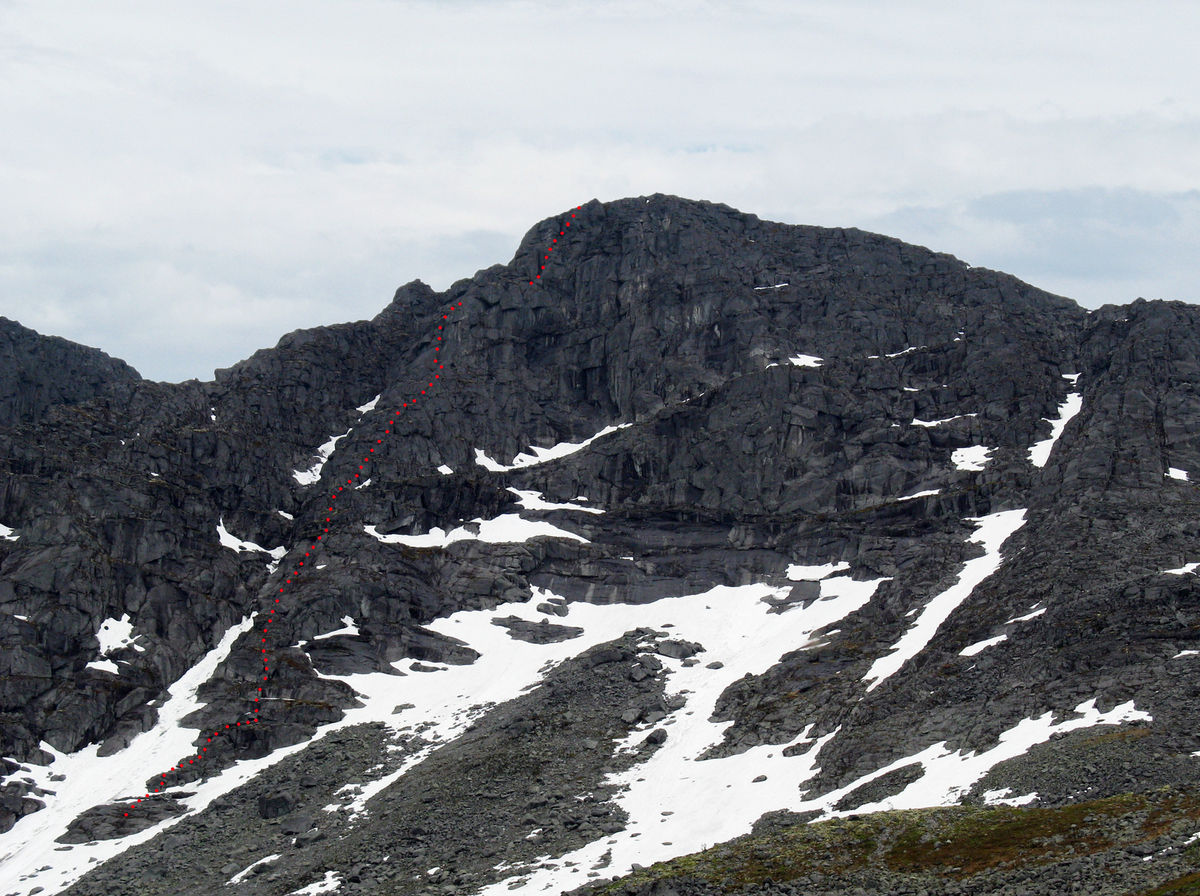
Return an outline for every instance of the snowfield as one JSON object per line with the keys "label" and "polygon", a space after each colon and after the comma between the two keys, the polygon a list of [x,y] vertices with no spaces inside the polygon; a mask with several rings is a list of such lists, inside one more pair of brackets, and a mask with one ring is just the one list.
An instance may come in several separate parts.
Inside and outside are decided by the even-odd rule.
{"label": "snowfield", "polygon": [[[831,807],[854,788],[909,763],[921,762],[927,773],[893,797],[855,812],[952,804],[993,766],[1060,732],[1088,726],[1150,719],[1128,703],[1101,714],[1090,700],[1076,706],[1076,717],[1054,723],[1050,714],[1023,721],[1002,735],[998,746],[981,753],[952,753],[939,743],[822,797],[806,801],[804,784],[818,772],[821,749],[838,731],[814,739],[807,728],[793,743],[812,743],[802,756],[784,757],[785,745],[762,745],[728,757],[699,760],[733,723],[710,722],[719,695],[738,678],[765,673],[785,653],[819,646],[839,621],[868,603],[884,579],[856,581],[843,563],[788,566],[785,583],[725,586],[641,605],[570,603],[567,624],[583,629],[579,637],[542,645],[514,639],[492,619],[513,616],[535,623],[546,617],[535,608],[555,594],[536,587],[530,600],[456,613],[427,627],[468,644],[481,654],[472,665],[441,667],[429,674],[400,677],[382,673],[322,676],[342,680],[361,695],[361,706],[347,710],[343,719],[319,729],[314,740],[345,727],[376,721],[396,731],[423,726],[429,744],[387,775],[356,788],[350,799],[326,808],[355,818],[369,812],[369,800],[406,774],[434,750],[464,733],[490,706],[510,701],[536,685],[556,665],[642,626],[704,645],[697,665],[662,656],[669,695],[684,695],[685,704],[654,725],[668,731],[667,741],[645,761],[603,782],[629,817],[626,828],[564,856],[512,868],[510,877],[482,891],[490,896],[503,896],[522,883],[527,892],[558,893],[588,881],[587,873],[603,868],[607,877],[743,835],[765,811],[820,809],[826,817],[839,814]],[[150,774],[191,753],[196,731],[179,727],[179,720],[197,707],[196,688],[214,672],[236,638],[254,623],[248,617],[172,688],[156,727],[113,756],[98,758],[96,744],[31,772],[38,785],[55,792],[44,810],[23,818],[1,842],[0,877],[49,894],[63,889],[95,865],[179,822],[175,817],[133,836],[56,851],[54,841],[76,816],[90,807],[140,795]],[[866,677],[872,691],[924,648],[944,620],[1001,562],[1001,545],[1025,522],[1023,509],[983,516],[970,540],[984,545],[986,556],[965,562],[956,583],[929,602],[889,655],[877,660]],[[421,536],[381,535],[369,525],[363,530],[384,543],[431,548],[464,539],[510,543],[536,537],[583,538],[545,522],[507,515]],[[185,789],[196,791],[185,803],[191,815],[268,767],[307,747],[307,742],[237,765]],[[796,580],[819,582],[820,599],[774,613]],[[536,492],[513,490],[522,509],[604,512],[578,504],[551,504]],[[135,637],[126,620],[107,620],[101,649],[131,643]],[[341,878],[327,871],[294,894],[335,893]],[[652,727],[641,725],[615,744],[618,750],[633,749]],[[354,618],[346,616],[342,628],[316,637],[357,632]],[[228,882],[234,886],[267,857],[245,867]],[[966,649],[977,652],[1004,639],[1002,635]],[[1034,798],[992,794],[996,801]],[[1027,621],[1043,611],[1035,610],[1010,622]],[[228,535],[231,550],[248,544]],[[412,704],[401,716],[393,712],[400,703]]]}

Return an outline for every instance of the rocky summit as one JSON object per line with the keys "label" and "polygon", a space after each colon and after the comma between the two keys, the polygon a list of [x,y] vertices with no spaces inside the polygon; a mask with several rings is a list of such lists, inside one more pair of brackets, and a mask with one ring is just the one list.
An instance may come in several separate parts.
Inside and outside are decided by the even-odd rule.
{"label": "rocky summit", "polygon": [[1091,311],[1009,276],[873,233],[771,223],[722,205],[660,195],[578,206],[532,227],[513,257],[439,293],[414,280],[372,320],[293,332],[207,382],[154,383],[100,351],[0,323],[0,894],[550,894],[578,889],[629,896],[713,894],[1197,893],[1200,871],[1200,491],[1200,307],[1144,299]]}

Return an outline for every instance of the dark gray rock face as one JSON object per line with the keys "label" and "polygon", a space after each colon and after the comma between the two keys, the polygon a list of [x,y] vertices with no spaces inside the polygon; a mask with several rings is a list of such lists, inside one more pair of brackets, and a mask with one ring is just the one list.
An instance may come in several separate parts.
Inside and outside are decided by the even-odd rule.
{"label": "dark gray rock face", "polygon": [[[166,689],[244,618],[274,610],[274,622],[243,633],[198,695],[205,704],[184,722],[203,729],[250,718],[261,685],[261,720],[214,740],[201,764],[167,774],[169,785],[189,783],[233,762],[304,742],[358,700],[349,685],[321,676],[371,672],[416,676],[477,660],[477,650],[428,626],[459,609],[490,609],[547,588],[540,622],[498,616],[512,638],[547,645],[577,637],[573,605],[651,602],[749,582],[791,587],[771,608],[779,619],[823,599],[821,582],[788,580],[788,566],[845,562],[856,580],[890,577],[860,609],[724,692],[712,720],[732,723],[709,757],[839,732],[822,749],[809,797],[832,791],[939,742],[960,750],[986,750],[1020,720],[1068,712],[1092,697],[1102,711],[1129,700],[1155,718],[1136,746],[1061,739],[993,772],[987,781],[1016,788],[1034,779],[1045,804],[1188,780],[1200,729],[1193,679],[1173,657],[1200,646],[1200,589],[1195,576],[1163,573],[1200,559],[1195,486],[1168,471],[1200,469],[1200,308],[1146,301],[1091,312],[1007,276],[868,232],[768,223],[724,206],[660,195],[582,206],[532,228],[514,258],[437,293],[416,280],[372,320],[293,333],[206,383],[151,384],[111,359],[1,322],[0,409],[0,521],[17,539],[0,539],[0,756],[44,763],[41,741],[67,752],[94,742],[115,753],[154,723]],[[431,775],[503,774],[496,805],[443,777],[406,777],[376,798],[404,824],[392,830],[376,814],[345,841],[325,836],[321,813],[330,762],[372,768],[386,735],[360,731],[336,750],[321,740],[297,754],[296,776],[276,770],[187,829],[199,850],[179,877],[147,878],[158,839],[79,884],[75,893],[186,892],[195,868],[223,869],[234,827],[316,818],[318,828],[291,832],[311,859],[283,861],[244,882],[246,892],[282,892],[323,861],[365,893],[410,892],[364,856],[413,849],[415,874],[435,865],[465,869],[427,885],[470,889],[498,862],[455,855],[473,812],[490,844],[521,840],[514,862],[592,841],[619,820],[516,805],[519,789],[596,785],[612,737],[644,723],[643,752],[671,745],[662,658],[722,668],[682,636],[643,633],[590,649],[568,665],[561,689],[490,710],[467,739],[431,756]],[[1027,514],[999,569],[966,598],[900,672],[870,692],[862,678],[980,550],[968,518],[1021,507]],[[433,549],[380,540],[472,526],[516,511],[575,535],[509,543],[463,540]],[[624,427],[556,461],[495,472],[477,462],[477,450],[505,466],[521,451],[584,440],[615,424]],[[1074,389],[1083,403],[1041,468],[1028,457]],[[127,616],[137,638],[107,652],[119,673],[97,668],[101,622]],[[842,799],[853,808],[899,791],[918,773],[901,768]],[[517,507],[525,489],[561,505],[583,497],[603,514]],[[246,543],[288,550],[276,569],[269,554],[222,546],[219,525]],[[977,445],[993,449],[981,470],[955,464],[953,453]],[[312,483],[305,482],[320,445],[347,432]],[[295,797],[287,814],[261,815],[279,792]],[[0,806],[0,827],[17,819],[17,791]],[[573,704],[589,707],[579,723],[555,726]],[[414,789],[436,779],[434,813]],[[963,648],[1004,633],[1007,639],[971,656]],[[81,837],[111,823],[101,816],[80,822]],[[351,616],[359,631],[324,637]],[[517,760],[526,746],[540,758],[536,768]]]}
{"label": "dark gray rock face", "polygon": [[122,361],[110,357],[101,351],[76,344],[62,338],[43,336],[6,318],[0,317],[0,427],[39,421],[55,406],[74,406],[105,394],[111,385],[136,383],[140,378],[136,371]]}

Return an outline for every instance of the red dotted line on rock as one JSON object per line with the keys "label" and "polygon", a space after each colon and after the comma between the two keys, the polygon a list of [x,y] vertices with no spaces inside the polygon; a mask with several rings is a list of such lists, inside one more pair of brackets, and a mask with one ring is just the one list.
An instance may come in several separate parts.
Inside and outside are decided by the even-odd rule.
{"label": "red dotted line on rock", "polygon": [[[246,725],[259,721],[259,704],[264,687],[260,686],[256,689],[259,695],[254,698],[253,718],[232,723],[212,732],[206,739],[206,744],[210,744],[225,733]],[[355,481],[363,477],[364,471],[371,460],[370,455],[375,452],[375,447],[371,447],[363,458],[357,472],[329,496],[328,512],[332,513],[338,494],[350,487],[354,487]],[[161,774],[159,785],[143,797],[135,799],[129,807],[131,809],[136,805],[165,790],[168,786],[166,775],[176,771],[185,770],[184,762]],[[284,585],[278,589],[281,594],[287,585],[293,584],[305,562],[301,559],[286,579]],[[311,544],[309,550],[305,552],[304,557],[308,558],[317,550],[324,535],[329,533],[329,528],[324,525],[322,534],[316,536],[316,543]],[[402,403],[401,407],[393,412],[393,419],[388,420],[388,426],[394,425],[394,416],[399,415],[403,410],[416,405],[418,399],[414,396],[408,401]],[[265,646],[261,648],[263,658],[263,682],[269,681],[269,671],[268,650]],[[187,760],[187,765],[193,765],[200,761],[208,750],[208,746],[204,746],[193,756]],[[443,369],[439,353],[442,346],[437,344],[434,349],[435,354],[434,361],[439,372]],[[427,383],[427,388],[419,390],[421,395],[426,395],[427,389],[431,389],[440,378],[440,372],[434,374],[433,380]],[[272,606],[264,623],[265,627],[274,621],[275,608]],[[558,238],[553,238],[551,245],[546,250],[542,261],[547,261]],[[263,627],[261,643],[265,645],[267,640],[268,628]],[[461,301],[449,308],[450,312],[461,308],[463,303]],[[444,338],[439,334],[445,324],[438,326],[439,335],[435,339],[440,343]],[[558,235],[565,236],[565,228],[572,226],[568,221]],[[385,429],[383,435],[392,435],[391,429]],[[330,523],[332,518],[327,516],[323,522]],[[382,438],[377,438],[376,445],[382,444]],[[443,314],[443,321],[448,320],[448,314]],[[280,603],[280,599],[275,597],[275,604]],[[546,265],[542,264],[539,269],[543,271]],[[130,812],[126,811],[123,816],[128,817]],[[540,279],[540,272],[535,279]],[[571,219],[576,216],[572,212]],[[530,281],[531,285],[536,281]]]}
{"label": "red dotted line on rock", "polygon": [[[552,243],[545,251],[542,261],[548,261],[554,249],[553,244],[557,244],[557,238],[553,238]],[[545,271],[545,264],[540,264],[539,271]],[[565,229],[559,232],[559,236],[565,236]],[[570,222],[565,222],[565,228],[569,228],[571,226]],[[540,279],[542,273],[538,273],[534,279]],[[576,214],[572,213],[569,217],[574,218]],[[530,281],[530,285],[534,285],[534,281]],[[578,210],[582,206],[577,206]]]}
{"label": "red dotted line on rock", "polygon": [[[225,725],[223,730],[219,729],[212,732],[206,739],[206,744],[210,744],[227,731],[259,721],[260,710],[258,706],[264,689],[260,685],[257,689],[259,695],[254,698],[254,718]],[[366,467],[370,462],[370,454],[375,453],[375,447],[371,447],[358,468],[358,472],[348,479],[345,485],[339,485],[334,493],[329,496],[328,512],[332,512],[339,493],[354,485],[355,481],[361,478]],[[182,762],[160,775],[160,786],[147,793],[143,797],[135,799],[130,808],[167,788],[168,784],[166,774],[186,768]],[[277,590],[281,593],[298,578],[305,561],[301,559],[285,581],[285,585]],[[316,543],[311,544],[309,550],[305,552],[304,557],[308,558],[316,551],[325,534],[329,533],[329,526],[323,526],[323,533],[316,537]],[[268,650],[265,646],[260,649],[263,656],[263,682],[269,681],[269,670]],[[187,765],[193,765],[202,759],[208,750],[208,746],[204,746],[192,757],[187,760]],[[435,354],[434,362],[438,371],[444,369],[438,354],[442,346],[437,344],[434,349]],[[403,403],[394,413],[398,415],[401,410],[417,404],[416,396]],[[435,373],[433,380],[428,383],[427,388],[420,391],[423,396],[440,378],[440,373]],[[275,608],[272,606],[264,623],[264,627],[274,621]],[[267,640],[268,628],[263,627],[261,643],[265,645]],[[439,335],[435,339],[440,343],[443,338],[440,334],[445,324],[438,326]],[[449,309],[452,311],[462,306],[462,301]],[[324,523],[331,523],[331,517],[326,516]],[[390,435],[392,430],[386,429],[383,434]],[[443,321],[448,320],[448,314],[443,314]],[[280,603],[280,599],[276,596],[274,604]],[[376,440],[377,445],[383,443],[381,438]],[[395,421],[390,419],[388,425],[393,425]],[[129,817],[129,812],[124,812],[125,817]]]}

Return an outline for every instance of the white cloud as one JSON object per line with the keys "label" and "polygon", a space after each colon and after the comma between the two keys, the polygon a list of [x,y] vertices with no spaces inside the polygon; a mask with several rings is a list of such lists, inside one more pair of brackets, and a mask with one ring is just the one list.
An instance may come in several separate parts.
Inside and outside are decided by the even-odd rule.
{"label": "white cloud", "polygon": [[1092,304],[1141,296],[1189,299],[1200,268],[1194,256],[1200,144],[1191,37],[1200,25],[1196,4],[1025,3],[955,8],[933,3],[699,2],[389,2],[385,0],[181,4],[56,2],[0,5],[0,186],[7,210],[0,224],[0,313],[39,329],[103,347],[155,378],[205,377],[297,327],[373,316],[400,284],[419,277],[437,288],[511,256],[522,234],[536,221],[588,200],[662,192],[722,202],[777,220],[879,230],[1003,270]]}

